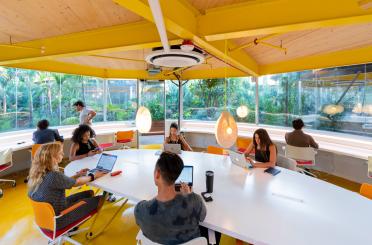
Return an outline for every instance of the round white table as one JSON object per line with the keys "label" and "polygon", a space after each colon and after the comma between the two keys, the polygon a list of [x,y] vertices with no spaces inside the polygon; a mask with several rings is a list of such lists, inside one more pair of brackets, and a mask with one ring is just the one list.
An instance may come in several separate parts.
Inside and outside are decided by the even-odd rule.
{"label": "round white table", "polygon": [[[204,153],[190,152],[183,152],[181,156],[185,165],[194,165],[194,192],[199,193],[205,191],[205,171],[210,170],[214,171],[214,183],[213,202],[206,203],[207,209],[207,215],[202,225],[206,227],[247,242],[255,244],[301,245],[330,244],[372,244],[372,239],[370,232],[372,221],[372,201],[363,197],[358,194],[314,178],[281,168],[281,173],[275,176],[264,173],[262,169],[247,170],[231,164],[229,157]],[[156,150],[132,150],[111,151],[107,153],[119,155],[113,171],[122,170],[123,174],[113,177],[108,175],[91,183],[91,185],[115,194],[126,197],[135,202],[145,199],[149,200],[155,196],[157,192],[153,179],[154,166],[158,158],[155,154]],[[65,169],[65,173],[70,176],[83,168],[95,168],[100,155],[71,162]]]}

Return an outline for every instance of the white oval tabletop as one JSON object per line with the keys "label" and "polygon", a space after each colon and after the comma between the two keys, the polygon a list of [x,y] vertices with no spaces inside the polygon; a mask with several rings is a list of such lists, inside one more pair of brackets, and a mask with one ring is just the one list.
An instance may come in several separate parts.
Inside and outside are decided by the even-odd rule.
{"label": "white oval tabletop", "polygon": [[[355,193],[326,182],[295,172],[280,168],[281,172],[274,177],[257,168],[250,171],[231,164],[229,157],[204,153],[190,152],[183,152],[181,156],[185,165],[194,165],[194,192],[199,194],[205,190],[205,171],[210,170],[214,171],[214,183],[213,202],[206,203],[207,209],[207,216],[202,225],[238,239],[255,244],[302,245],[328,244],[349,244],[372,244],[371,230],[372,222],[372,201]],[[153,179],[154,166],[158,157],[155,150],[142,150],[133,149],[127,150],[111,151],[107,153],[119,155],[113,171],[122,170],[123,174],[113,177],[107,175],[91,183],[92,185],[121,196],[125,196],[133,201],[148,200],[156,196],[156,189]],[[70,176],[83,168],[95,168],[100,155],[71,162],[65,169],[65,173]]]}

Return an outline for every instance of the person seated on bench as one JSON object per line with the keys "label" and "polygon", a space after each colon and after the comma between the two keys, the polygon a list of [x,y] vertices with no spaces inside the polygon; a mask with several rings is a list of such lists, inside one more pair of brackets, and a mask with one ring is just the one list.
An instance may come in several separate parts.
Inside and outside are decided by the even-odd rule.
{"label": "person seated on bench", "polygon": [[312,147],[316,149],[320,148],[319,147],[319,146],[315,141],[312,136],[303,132],[302,129],[304,126],[304,122],[299,118],[292,121],[292,125],[294,129],[293,131],[285,134],[285,139],[287,144],[292,146],[299,147]]}
{"label": "person seated on bench", "polygon": [[70,160],[71,161],[80,159],[97,154],[102,153],[102,149],[100,149],[98,144],[94,138],[94,132],[89,125],[79,125],[79,127],[74,130],[73,135],[71,141],[72,139],[73,144],[71,145],[69,158]]}
{"label": "person seated on bench", "polygon": [[181,150],[186,151],[193,151],[192,149],[185,139],[181,133],[180,135],[178,131],[178,127],[177,123],[173,122],[170,126],[169,136],[165,138],[165,144],[180,144],[181,146]]}
{"label": "person seated on bench", "polygon": [[154,181],[158,191],[156,197],[148,201],[146,200],[139,202],[136,206],[134,212],[136,222],[142,231],[143,235],[154,242],[162,244],[180,244],[201,236],[201,231],[204,237],[208,232],[207,228],[199,227],[199,223],[205,219],[207,210],[201,196],[192,192],[190,188],[187,184],[182,184],[180,192],[176,192],[175,187],[175,182],[183,169],[184,165],[182,159],[176,154],[167,152],[163,152],[157,161],[154,172]]}
{"label": "person seated on bench", "polygon": [[42,145],[33,160],[29,174],[29,178],[28,182],[29,192],[28,194],[31,199],[37,202],[46,202],[52,205],[53,208],[56,215],[60,215],[62,211],[67,209],[80,201],[86,202],[73,211],[63,216],[57,220],[57,230],[62,229],[84,217],[95,210],[100,208],[104,200],[101,196],[94,196],[94,192],[92,190],[84,191],[66,197],[65,191],[75,186],[81,186],[95,179],[102,177],[105,173],[97,171],[94,175],[92,174],[85,176],[88,170],[84,169],[77,172],[75,176],[69,177],[59,171],[58,164],[62,161],[63,155],[63,149],[61,144],[57,143],[48,143]]}
{"label": "person seated on bench", "polygon": [[63,137],[59,135],[59,133],[57,129],[49,129],[49,121],[45,119],[41,120],[37,123],[37,130],[33,132],[33,137],[32,139],[35,144],[43,144],[52,142],[57,141],[63,142],[64,141]]}

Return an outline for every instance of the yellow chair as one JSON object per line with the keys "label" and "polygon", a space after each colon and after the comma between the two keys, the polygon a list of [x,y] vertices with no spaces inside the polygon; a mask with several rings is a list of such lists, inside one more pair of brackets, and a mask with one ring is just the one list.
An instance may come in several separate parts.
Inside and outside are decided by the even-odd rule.
{"label": "yellow chair", "polygon": [[360,194],[363,196],[368,197],[366,198],[372,199],[372,185],[367,183],[363,183],[361,186],[360,190]]}
{"label": "yellow chair", "polygon": [[75,245],[81,244],[69,237],[71,236],[88,230],[89,228],[80,229],[76,231],[71,232],[74,228],[79,226],[93,216],[98,211],[95,210],[81,219],[73,223],[62,229],[58,230],[56,228],[57,220],[60,218],[76,209],[85,203],[83,200],[66,209],[62,211],[60,215],[57,217],[51,204],[44,202],[39,202],[29,199],[31,203],[34,213],[35,218],[35,222],[38,227],[40,231],[48,240],[48,244],[56,244],[54,243],[62,244],[64,240]]}
{"label": "yellow chair", "polygon": [[224,155],[225,153],[224,149],[219,147],[212,146],[208,146],[207,149],[207,153],[220,155]]}
{"label": "yellow chair", "polygon": [[238,151],[242,153],[245,151],[252,142],[252,138],[250,138],[238,137],[236,141],[236,146]]}

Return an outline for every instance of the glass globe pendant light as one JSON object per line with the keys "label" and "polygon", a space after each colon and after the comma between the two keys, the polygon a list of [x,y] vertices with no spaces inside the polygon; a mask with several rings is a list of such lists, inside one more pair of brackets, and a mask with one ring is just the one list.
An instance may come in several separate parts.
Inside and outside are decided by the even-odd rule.
{"label": "glass globe pendant light", "polygon": [[148,108],[147,108],[143,106],[139,107],[137,112],[135,121],[137,130],[141,133],[146,133],[150,131],[152,124],[152,119],[151,114]]}
{"label": "glass globe pendant light", "polygon": [[[221,114],[217,121],[217,122],[215,126],[215,134],[216,140],[219,145],[224,148],[230,148],[236,141],[238,134],[238,129],[235,120],[231,114],[227,111],[226,107],[227,101],[227,97],[226,92],[227,94],[226,73],[226,61],[225,64],[225,69],[224,67],[225,73],[225,109]],[[227,41],[225,39],[225,57],[226,55],[227,45]]]}
{"label": "glass globe pendant light", "polygon": [[239,118],[243,118],[247,117],[247,116],[249,112],[249,110],[247,106],[246,105],[242,105],[238,107],[236,113],[237,111],[237,115]]}

